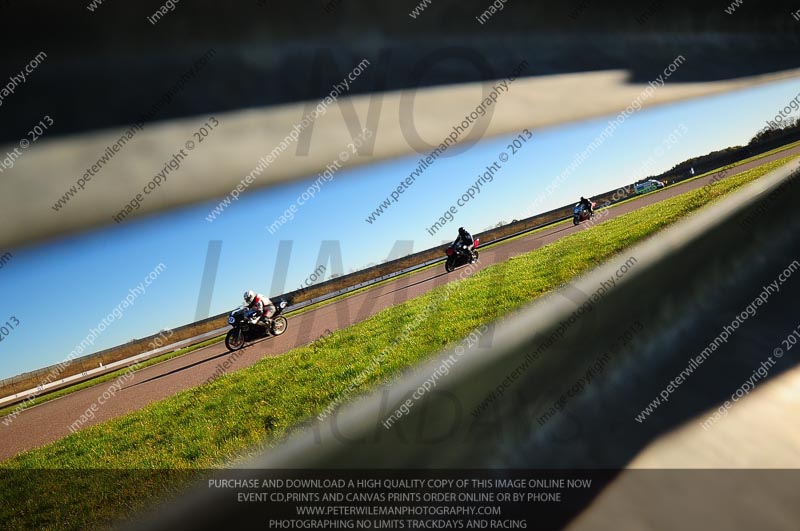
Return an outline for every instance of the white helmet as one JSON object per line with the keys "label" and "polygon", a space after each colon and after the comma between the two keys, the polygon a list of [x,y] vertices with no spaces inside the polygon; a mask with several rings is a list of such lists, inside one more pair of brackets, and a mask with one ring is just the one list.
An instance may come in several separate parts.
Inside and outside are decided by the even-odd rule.
{"label": "white helmet", "polygon": [[254,291],[253,290],[249,290],[244,293],[244,299],[247,304],[250,304],[254,300],[256,295]]}

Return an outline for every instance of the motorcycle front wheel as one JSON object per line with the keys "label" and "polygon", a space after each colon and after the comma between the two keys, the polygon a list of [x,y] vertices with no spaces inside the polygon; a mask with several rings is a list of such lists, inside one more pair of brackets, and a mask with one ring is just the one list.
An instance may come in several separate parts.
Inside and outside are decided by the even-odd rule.
{"label": "motorcycle front wheel", "polygon": [[455,260],[453,257],[449,257],[446,261],[445,266],[446,271],[448,272],[452,272],[455,268]]}
{"label": "motorcycle front wheel", "polygon": [[245,337],[243,332],[241,328],[232,328],[227,334],[225,340],[226,347],[230,350],[233,351],[240,349],[244,346],[245,342]]}
{"label": "motorcycle front wheel", "polygon": [[288,326],[288,323],[285,317],[279,316],[273,320],[271,329],[272,333],[276,336],[283,334],[286,330]]}
{"label": "motorcycle front wheel", "polygon": [[574,217],[573,218],[573,223],[574,225],[578,225],[580,223],[580,219],[576,216]]}

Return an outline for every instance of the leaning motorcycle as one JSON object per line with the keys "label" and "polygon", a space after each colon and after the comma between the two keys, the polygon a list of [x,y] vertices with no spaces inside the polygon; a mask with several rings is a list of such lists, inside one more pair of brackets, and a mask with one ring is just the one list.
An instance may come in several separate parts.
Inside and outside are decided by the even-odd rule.
{"label": "leaning motorcycle", "polygon": [[280,315],[289,303],[285,300],[280,300],[275,303],[276,310],[268,323],[261,321],[254,323],[249,322],[257,311],[244,307],[240,307],[232,311],[229,315],[228,322],[232,327],[228,332],[225,339],[226,347],[232,351],[243,348],[245,344],[268,337],[281,335],[286,331],[288,324],[286,318]]}
{"label": "leaning motorcycle", "polygon": [[470,252],[464,248],[456,248],[452,243],[445,251],[448,258],[445,263],[445,268],[447,272],[451,272],[458,267],[477,261],[479,256],[479,252],[475,250],[479,244],[479,239],[475,237],[473,250],[470,257]]}
{"label": "leaning motorcycle", "polygon": [[573,224],[577,225],[582,222],[592,218],[594,214],[593,210],[597,204],[594,202],[592,202],[592,210],[590,210],[581,203],[576,204],[573,209]]}

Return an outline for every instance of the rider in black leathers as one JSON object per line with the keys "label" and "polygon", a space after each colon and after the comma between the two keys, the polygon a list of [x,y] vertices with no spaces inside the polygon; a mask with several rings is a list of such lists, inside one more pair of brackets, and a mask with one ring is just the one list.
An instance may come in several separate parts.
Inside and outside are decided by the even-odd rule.
{"label": "rider in black leathers", "polygon": [[592,202],[584,197],[581,197],[579,204],[583,205],[583,206],[590,214],[593,213]]}
{"label": "rider in black leathers", "polygon": [[458,250],[464,251],[468,251],[470,254],[470,263],[475,263],[474,246],[474,240],[471,234],[461,226],[458,230],[459,233],[456,239],[453,243],[453,247]]}

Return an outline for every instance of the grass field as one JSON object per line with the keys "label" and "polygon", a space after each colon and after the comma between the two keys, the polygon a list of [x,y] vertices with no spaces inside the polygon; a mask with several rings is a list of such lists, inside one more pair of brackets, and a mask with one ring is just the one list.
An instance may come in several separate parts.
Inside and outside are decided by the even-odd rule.
{"label": "grass field", "polygon": [[[696,190],[640,209],[569,236],[537,250],[487,268],[460,282],[457,290],[443,286],[417,298],[385,310],[360,323],[333,333],[324,342],[295,349],[281,356],[265,358],[254,365],[156,403],[129,415],[89,428],[0,464],[4,485],[0,498],[0,521],[10,528],[81,529],[124,516],[183,484],[191,476],[188,472],[218,467],[255,445],[272,445],[299,423],[314,416],[339,399],[372,361],[418,313],[427,312],[428,316],[357,386],[355,394],[366,392],[380,383],[392,379],[480,325],[498,319],[594,267],[725,194],[752,181],[793,158],[788,157],[719,182],[708,191]],[[24,473],[38,468],[76,471],[70,474]],[[86,469],[118,469],[114,474],[98,475],[77,472]],[[146,474],[145,470],[166,472]]]}

